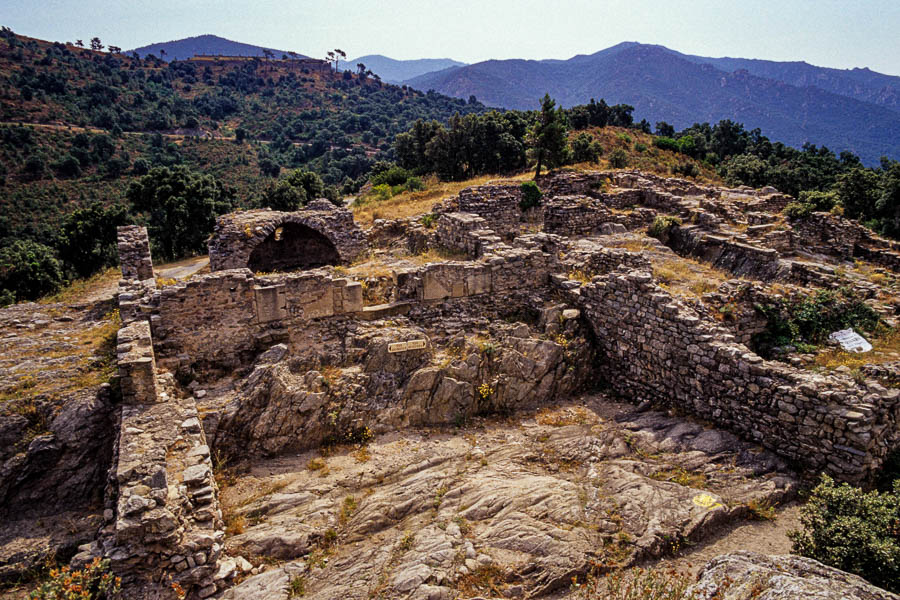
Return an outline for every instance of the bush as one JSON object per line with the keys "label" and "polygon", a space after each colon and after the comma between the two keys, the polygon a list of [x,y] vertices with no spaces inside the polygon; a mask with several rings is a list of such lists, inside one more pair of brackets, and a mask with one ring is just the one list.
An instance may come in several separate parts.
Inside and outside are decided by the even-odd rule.
{"label": "bush", "polygon": [[625,168],[628,164],[628,157],[626,153],[623,149],[619,148],[613,151],[609,156],[609,163],[612,168]]}
{"label": "bush", "polygon": [[14,301],[33,300],[45,295],[58,291],[64,283],[63,271],[51,248],[31,240],[16,240],[0,250],[0,290],[5,290],[4,299],[9,302]]}
{"label": "bush", "polygon": [[520,184],[521,196],[519,204],[520,209],[524,211],[541,205],[542,192],[534,181],[527,181]]}
{"label": "bush", "polygon": [[682,224],[681,218],[665,215],[658,215],[654,220],[648,230],[648,235],[661,240],[667,237],[671,229]]}
{"label": "bush", "polygon": [[405,184],[411,175],[409,171],[399,166],[394,165],[386,169],[377,173],[371,177],[371,181],[374,186],[385,184],[392,186],[402,185]]}
{"label": "bush", "polygon": [[686,162],[676,164],[672,168],[673,174],[689,177],[697,177],[700,173],[699,168],[694,163]]}
{"label": "bush", "polygon": [[653,569],[633,568],[628,570],[618,570],[607,573],[602,579],[591,574],[583,584],[576,584],[574,588],[580,598],[600,600],[692,600],[696,596],[692,593],[687,593],[693,579],[688,572],[682,572],[671,569]]}
{"label": "bush", "polygon": [[900,592],[900,480],[895,480],[891,492],[866,492],[846,484],[836,486],[831,478],[823,474],[821,483],[812,491],[809,501],[801,511],[802,530],[790,532],[789,536],[793,542],[793,552],[819,561],[827,565],[859,575],[874,584],[893,592]]}
{"label": "bush", "polygon": [[755,306],[757,310],[767,317],[767,327],[765,331],[754,336],[752,343],[755,350],[763,356],[768,356],[773,347],[789,345],[799,346],[821,344],[827,335],[835,331],[849,327],[868,332],[874,331],[882,321],[877,312],[858,298],[849,289],[835,290],[819,290],[815,294],[798,300],[780,299],[772,304]]}
{"label": "bush", "polygon": [[418,177],[410,177],[406,182],[405,186],[407,190],[411,192],[424,190],[426,187],[423,181]]}
{"label": "bush", "polygon": [[785,207],[782,212],[788,219],[793,220],[807,218],[813,211],[813,205],[797,202],[790,202]]}
{"label": "bush", "polygon": [[49,579],[41,584],[39,588],[29,594],[29,600],[61,600],[68,599],[97,600],[107,600],[116,596],[120,590],[121,579],[112,575],[109,571],[109,561],[97,558],[81,570],[71,570],[67,567],[50,570]]}
{"label": "bush", "polygon": [[639,142],[635,144],[634,149],[636,152],[641,153],[646,152],[647,148],[648,147],[644,144]]}
{"label": "bush", "polygon": [[571,144],[573,161],[576,163],[587,162],[596,163],[603,152],[602,145],[587,133],[582,132],[573,139]]}
{"label": "bush", "polygon": [[669,137],[658,137],[654,139],[654,146],[663,150],[666,150],[676,152],[681,151],[677,141]]}

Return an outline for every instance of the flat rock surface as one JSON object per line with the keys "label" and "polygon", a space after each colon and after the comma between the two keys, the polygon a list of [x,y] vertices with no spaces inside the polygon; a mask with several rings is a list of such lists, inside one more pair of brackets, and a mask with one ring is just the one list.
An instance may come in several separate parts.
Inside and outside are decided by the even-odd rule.
{"label": "flat rock surface", "polygon": [[770,556],[749,552],[738,552],[720,556],[710,561],[701,573],[699,580],[688,592],[693,592],[697,600],[899,600],[899,596],[872,585],[859,577],[824,565],[814,560],[790,555]]}
{"label": "flat rock surface", "polygon": [[364,448],[335,449],[328,457],[310,453],[256,462],[222,493],[226,512],[242,523],[243,532],[226,539],[228,551],[261,561],[290,561],[245,581],[225,596],[238,599],[265,589],[271,598],[288,598],[285,583],[296,580],[309,598],[390,598],[547,597],[565,592],[574,576],[584,575],[593,564],[626,565],[678,552],[682,544],[697,542],[752,515],[748,504],[765,506],[784,502],[793,495],[798,480],[776,456],[726,434],[685,419],[591,397],[575,404],[502,419],[478,420],[459,428],[402,431],[378,437]]}

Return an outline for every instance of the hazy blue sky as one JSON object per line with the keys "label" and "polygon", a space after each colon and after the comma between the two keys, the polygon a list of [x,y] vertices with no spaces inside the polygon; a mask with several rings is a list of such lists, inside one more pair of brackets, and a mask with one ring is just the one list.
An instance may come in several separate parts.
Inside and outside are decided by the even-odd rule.
{"label": "hazy blue sky", "polygon": [[319,56],[335,46],[344,49],[350,57],[378,53],[396,58],[449,57],[471,63],[492,58],[567,58],[577,53],[592,53],[625,40],[661,44],[689,54],[806,61],[813,64],[840,68],[865,67],[900,76],[900,0],[581,0],[552,2],[524,0],[383,1],[307,0],[258,0],[253,2],[197,0],[147,0],[114,2],[107,0],[0,0],[0,23],[19,33],[60,42],[99,36],[104,42],[127,48],[207,33],[211,33],[239,41]]}

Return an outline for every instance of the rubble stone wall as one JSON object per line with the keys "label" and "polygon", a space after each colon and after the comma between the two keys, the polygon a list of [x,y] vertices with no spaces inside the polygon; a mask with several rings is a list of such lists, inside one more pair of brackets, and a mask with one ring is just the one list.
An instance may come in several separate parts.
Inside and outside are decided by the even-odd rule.
{"label": "rubble stone wall", "polygon": [[125,226],[117,228],[117,242],[119,259],[123,280],[144,280],[153,278],[153,267],[149,239],[146,227],[138,226]]}
{"label": "rubble stone wall", "polygon": [[519,205],[521,198],[521,191],[517,185],[486,185],[467,188],[459,192],[456,211],[478,215],[485,220],[488,228],[505,237],[510,237],[518,233],[520,228],[521,212]]}
{"label": "rubble stone wall", "polygon": [[614,272],[580,288],[582,308],[596,335],[600,353],[599,367],[613,389],[635,401],[650,400],[669,404],[730,429],[812,470],[825,470],[844,481],[859,482],[868,478],[881,464],[889,450],[900,442],[896,437],[900,390],[860,386],[848,378],[820,376],[761,359],[715,325],[652,283],[652,276],[647,271]]}

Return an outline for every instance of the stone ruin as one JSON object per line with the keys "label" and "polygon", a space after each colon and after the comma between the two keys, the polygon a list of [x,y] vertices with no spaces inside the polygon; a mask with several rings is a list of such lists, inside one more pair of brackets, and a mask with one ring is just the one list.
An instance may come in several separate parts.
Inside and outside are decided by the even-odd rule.
{"label": "stone ruin", "polygon": [[327,200],[320,199],[311,202],[301,210],[294,212],[280,212],[267,209],[232,213],[218,218],[213,235],[209,243],[210,268],[214,271],[238,268],[248,268],[255,272],[279,271],[314,268],[326,265],[348,264],[367,249],[365,235],[354,222],[352,215],[347,209],[337,207]]}
{"label": "stone ruin", "polygon": [[[653,278],[651,261],[641,252],[606,244],[648,226],[659,213],[682,218],[654,248],[762,281],[833,287],[840,284],[833,268],[796,255],[795,248],[812,248],[838,257],[858,256],[897,270],[896,246],[841,218],[816,214],[811,223],[828,222],[827,228],[801,223],[783,224],[776,215],[789,199],[773,190],[725,189],[627,171],[544,176],[539,182],[545,197],[536,214],[522,215],[516,186],[478,186],[435,206],[433,230],[414,219],[377,223],[365,236],[348,211],[317,201],[299,212],[247,211],[219,217],[209,248],[211,273],[160,288],[154,280],[146,230],[132,226],[119,229],[121,328],[117,351],[123,401],[114,461],[107,489],[107,521],[97,540],[77,557],[106,556],[140,598],[163,593],[172,581],[202,599],[232,587],[242,559],[224,555],[224,525],[213,470],[213,454],[262,457],[308,449],[364,429],[381,433],[405,427],[449,424],[484,412],[517,410],[551,404],[602,381],[621,398],[675,408],[757,444],[808,472],[824,471],[845,482],[870,482],[890,451],[900,447],[900,390],[836,373],[824,374],[761,358],[745,345],[761,327],[758,317],[723,323],[707,305],[674,295]],[[383,303],[366,302],[365,288],[374,283],[336,268],[358,258],[369,246],[382,253],[398,247],[451,251],[461,258],[416,265],[399,260],[382,286]],[[729,282],[707,298],[715,305],[763,296],[762,287]],[[217,378],[231,382],[213,395],[194,393],[182,382],[203,381],[214,387]],[[491,340],[474,347],[466,331],[490,331]]]}

